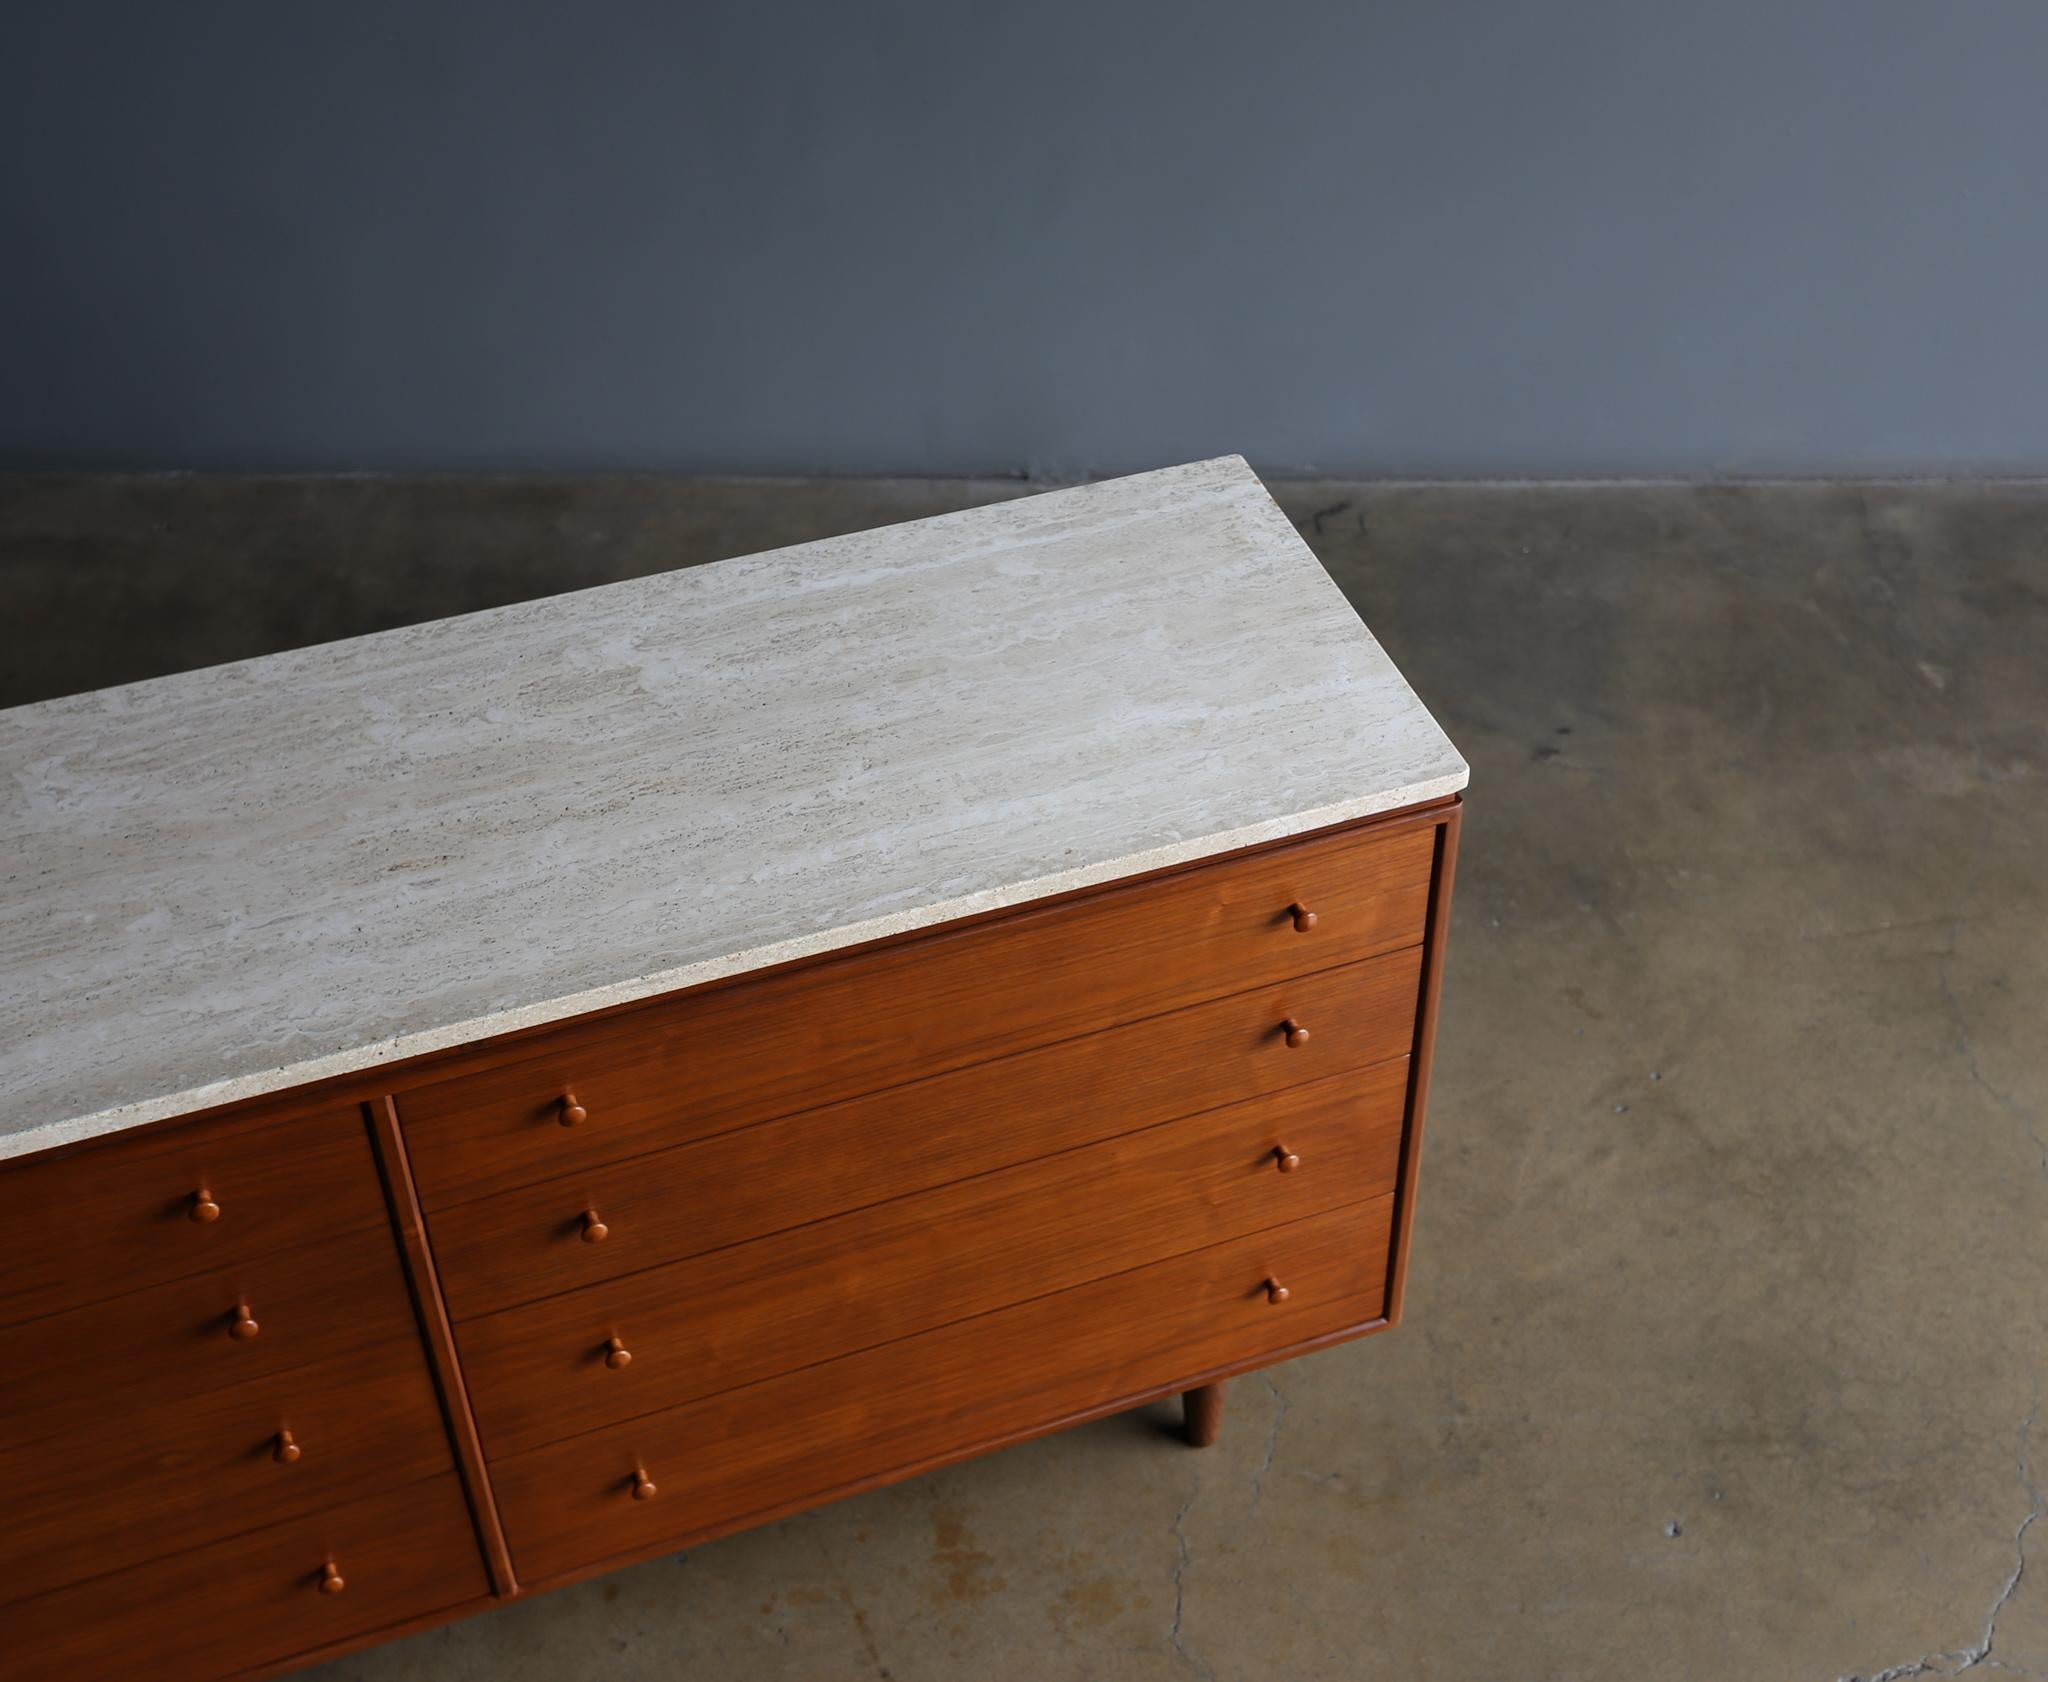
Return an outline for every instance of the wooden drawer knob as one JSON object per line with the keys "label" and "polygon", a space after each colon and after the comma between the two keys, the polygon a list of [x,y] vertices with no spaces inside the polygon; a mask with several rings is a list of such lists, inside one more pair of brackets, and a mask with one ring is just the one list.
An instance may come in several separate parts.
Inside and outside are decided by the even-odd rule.
{"label": "wooden drawer knob", "polygon": [[561,1126],[570,1127],[580,1125],[588,1119],[588,1112],[578,1101],[573,1092],[565,1092],[559,1100],[559,1121]]}
{"label": "wooden drawer knob", "polygon": [[1298,902],[1289,907],[1294,930],[1305,933],[1314,929],[1318,921],[1316,913]]}
{"label": "wooden drawer knob", "polygon": [[273,1460],[280,1464],[293,1464],[301,1460],[302,1448],[296,1442],[293,1434],[288,1428],[277,1432],[274,1442]]}
{"label": "wooden drawer knob", "polygon": [[212,1197],[208,1188],[202,1187],[193,1193],[189,1216],[192,1221],[204,1224],[217,1221],[222,1212],[220,1206]]}
{"label": "wooden drawer knob", "polygon": [[1284,1173],[1291,1173],[1300,1166],[1300,1157],[1282,1145],[1274,1147],[1272,1154],[1279,1172]]}
{"label": "wooden drawer knob", "polygon": [[1290,1294],[1287,1288],[1274,1278],[1270,1277],[1263,1282],[1269,1304],[1278,1305],[1286,1302]]}
{"label": "wooden drawer knob", "polygon": [[1291,1048],[1297,1048],[1309,1042],[1310,1032],[1291,1017],[1284,1020],[1281,1026],[1286,1045]]}
{"label": "wooden drawer knob", "polygon": [[642,1501],[654,1498],[658,1492],[657,1486],[643,1469],[636,1469],[632,1490],[633,1499]]}
{"label": "wooden drawer knob", "polygon": [[248,1341],[257,1337],[261,1328],[253,1316],[250,1305],[244,1301],[236,1305],[230,1329],[232,1336],[239,1341]]}
{"label": "wooden drawer knob", "polygon": [[608,1236],[609,1228],[599,1217],[595,1209],[589,1209],[583,1212],[583,1223],[581,1233],[582,1240],[587,1243],[596,1243],[604,1241]]}
{"label": "wooden drawer knob", "polygon": [[606,1367],[617,1371],[631,1364],[632,1356],[618,1335],[609,1338],[604,1359]]}
{"label": "wooden drawer knob", "polygon": [[347,1585],[335,1562],[330,1560],[325,1563],[320,1584],[320,1593],[327,1595],[341,1594]]}

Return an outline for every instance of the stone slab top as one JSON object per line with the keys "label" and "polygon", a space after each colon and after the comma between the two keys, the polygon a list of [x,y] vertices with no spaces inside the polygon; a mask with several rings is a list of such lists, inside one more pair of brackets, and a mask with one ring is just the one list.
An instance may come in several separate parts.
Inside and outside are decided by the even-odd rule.
{"label": "stone slab top", "polygon": [[1243,460],[1226,457],[0,712],[0,1158],[24,1154],[1452,794],[1467,783],[1467,766]]}

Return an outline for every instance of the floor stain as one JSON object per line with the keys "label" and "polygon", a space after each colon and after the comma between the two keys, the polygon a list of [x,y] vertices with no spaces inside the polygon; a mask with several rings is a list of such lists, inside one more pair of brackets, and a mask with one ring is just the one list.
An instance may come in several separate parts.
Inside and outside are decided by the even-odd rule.
{"label": "floor stain", "polygon": [[976,1601],[1000,1592],[1006,1587],[1003,1579],[990,1573],[993,1558],[975,1546],[975,1539],[959,1513],[941,1508],[932,1514],[933,1537],[932,1562],[943,1580],[946,1596],[955,1601]]}

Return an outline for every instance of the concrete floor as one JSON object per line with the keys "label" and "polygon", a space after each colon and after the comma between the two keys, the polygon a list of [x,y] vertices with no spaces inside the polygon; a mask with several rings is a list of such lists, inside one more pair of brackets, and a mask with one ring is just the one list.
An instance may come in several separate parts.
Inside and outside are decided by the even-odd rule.
{"label": "concrete floor", "polygon": [[[2048,1421],[2035,1431],[2048,1365],[2048,497],[2042,487],[1421,487],[1298,484],[1281,499],[1474,766],[1406,1325],[1236,1384],[1221,1445],[1195,1453],[1169,1435],[1170,1409],[1113,1419],[334,1664],[322,1682],[527,1678],[968,1679],[1797,1679],[2048,1671]],[[1012,484],[719,484],[625,481],[457,484],[14,481],[0,496],[0,587],[16,632],[4,683],[14,701],[900,518],[1022,489]]]}

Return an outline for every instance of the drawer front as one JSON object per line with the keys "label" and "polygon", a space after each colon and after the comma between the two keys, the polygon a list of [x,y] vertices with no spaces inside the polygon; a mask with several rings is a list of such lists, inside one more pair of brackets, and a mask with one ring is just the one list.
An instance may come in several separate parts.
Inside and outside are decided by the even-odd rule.
{"label": "drawer front", "polygon": [[[1436,832],[1427,825],[1340,833],[762,979],[710,989],[565,1031],[516,1064],[400,1093],[397,1101],[420,1194],[428,1210],[605,1161],[614,1161],[1302,974],[1421,944]],[[583,1119],[565,1128],[564,1094],[573,1094]],[[1297,929],[1294,905],[1314,913],[1313,926]]]}
{"label": "drawer front", "polygon": [[[458,1481],[447,1475],[287,1523],[167,1555],[154,1561],[12,1605],[4,1614],[6,1673],[13,1682],[80,1682],[147,1677],[153,1682],[204,1682],[346,1641],[487,1595],[487,1581]],[[321,1592],[329,1560],[341,1575],[341,1592]]]}
{"label": "drawer front", "polygon": [[119,1139],[72,1155],[0,1166],[0,1327],[33,1319],[84,1303],[214,1268],[249,1262],[283,1247],[388,1224],[383,1195],[361,1110],[353,1105],[277,1119],[205,1123]]}
{"label": "drawer front", "polygon": [[[1392,1190],[1397,1172],[1407,1081],[1406,1058],[1268,1098],[1188,1118],[460,1325],[457,1335],[483,1445],[494,1459],[619,1420],[680,1404]],[[629,1359],[616,1366],[615,1337]]]}
{"label": "drawer front", "polygon": [[[192,1399],[224,1387],[261,1380],[372,1345],[418,1335],[394,1238],[387,1226],[232,1265],[0,1331],[0,1440],[16,1445],[54,1437],[118,1404],[142,1428],[155,1428]],[[255,1324],[255,1336],[234,1335],[242,1304]]]}
{"label": "drawer front", "polygon": [[103,1397],[95,1416],[74,1413],[72,1429],[58,1437],[0,1450],[0,1489],[7,1490],[7,1523],[0,1530],[0,1605],[243,1531],[310,1514],[385,1489],[409,1485],[455,1469],[423,1349],[409,1336],[292,1373],[208,1392],[154,1417]]}
{"label": "drawer front", "polygon": [[[1411,1046],[1420,977],[1421,949],[1411,949],[1211,1002],[625,1162],[566,1169],[560,1179],[445,1208],[429,1220],[441,1281],[453,1315],[462,1320],[615,1278],[1172,1119],[1403,1056]],[[1307,1042],[1290,1047],[1280,1025],[1290,1018],[1309,1030]]]}
{"label": "drawer front", "polygon": [[[494,1486],[519,1574],[534,1583],[602,1561],[653,1549],[965,1455],[1226,1366],[1249,1364],[1312,1340],[1370,1326],[1382,1314],[1393,1198],[1389,1196],[1181,1257],[518,1456],[494,1468]],[[1265,1281],[1282,1280],[1288,1298],[1272,1304]],[[639,1473],[654,1485],[649,1499],[633,1498]]]}

